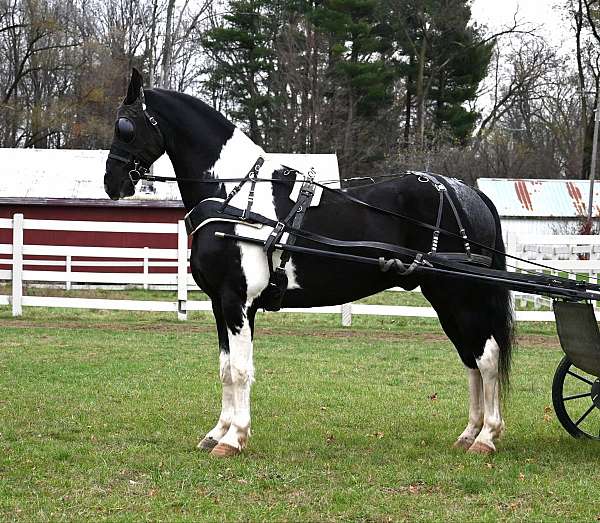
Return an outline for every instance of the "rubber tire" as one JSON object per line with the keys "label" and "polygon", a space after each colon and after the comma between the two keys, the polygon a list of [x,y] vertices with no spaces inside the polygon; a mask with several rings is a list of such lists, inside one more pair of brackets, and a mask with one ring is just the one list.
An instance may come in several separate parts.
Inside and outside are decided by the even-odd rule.
{"label": "rubber tire", "polygon": [[567,412],[563,398],[564,381],[568,371],[573,365],[570,359],[566,356],[564,356],[557,367],[554,376],[552,387],[552,399],[555,412],[559,421],[565,430],[572,436],[576,438],[585,438],[599,440],[600,437],[590,435],[577,427]]}

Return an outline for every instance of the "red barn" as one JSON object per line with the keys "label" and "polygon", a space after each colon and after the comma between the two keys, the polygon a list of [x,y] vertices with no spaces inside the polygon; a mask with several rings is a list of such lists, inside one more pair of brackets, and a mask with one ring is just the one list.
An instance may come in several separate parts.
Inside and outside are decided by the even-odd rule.
{"label": "red barn", "polygon": [[[20,213],[30,219],[75,220],[176,223],[185,213],[176,184],[167,183],[156,184],[153,191],[139,191],[134,198],[113,202],[104,193],[103,184],[104,166],[108,151],[9,149],[0,149],[0,164],[5,174],[0,178],[0,218],[12,218],[13,214]],[[96,233],[86,233],[55,231],[28,231],[24,243],[71,245],[141,247],[176,247],[176,239],[164,235]],[[173,175],[169,159],[165,156],[157,162],[155,173],[168,176]],[[0,243],[10,243],[10,231],[0,229]]]}

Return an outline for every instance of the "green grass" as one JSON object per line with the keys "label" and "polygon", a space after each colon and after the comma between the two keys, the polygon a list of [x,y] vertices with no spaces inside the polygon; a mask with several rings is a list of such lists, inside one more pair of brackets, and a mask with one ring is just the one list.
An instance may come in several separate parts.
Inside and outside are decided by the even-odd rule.
{"label": "green grass", "polygon": [[600,515],[599,444],[571,439],[549,411],[552,374],[562,355],[551,323],[521,325],[520,349],[515,356],[512,391],[506,409],[507,432],[493,457],[472,456],[450,447],[466,423],[467,403],[466,375],[455,353],[435,322],[423,319],[354,317],[352,329],[340,329],[338,316],[259,314],[255,347],[256,383],[253,389],[253,436],[244,455],[230,460],[217,460],[194,449],[199,437],[214,425],[219,413],[220,393],[216,337],[209,314],[193,314],[188,322],[179,322],[170,314],[135,313],[26,308],[23,318],[13,319],[5,306],[0,312],[0,520],[71,521],[89,520],[292,521],[399,521],[594,520]]}

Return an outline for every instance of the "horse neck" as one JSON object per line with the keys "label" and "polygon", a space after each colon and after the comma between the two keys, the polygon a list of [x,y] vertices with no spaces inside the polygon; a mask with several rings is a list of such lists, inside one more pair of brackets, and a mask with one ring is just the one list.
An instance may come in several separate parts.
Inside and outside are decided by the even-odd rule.
{"label": "horse neck", "polygon": [[146,91],[153,103],[149,107],[159,114],[159,126],[165,137],[166,150],[174,169],[184,205],[188,211],[204,199],[211,197],[224,197],[236,184],[201,183],[209,179],[218,179],[243,178],[253,166],[259,156],[264,156],[264,150],[215,110],[198,100],[166,91]]}
{"label": "horse neck", "polygon": [[230,139],[225,143],[217,160],[211,168],[212,176],[217,179],[238,178],[243,178],[252,168],[258,158],[262,156],[264,159],[265,151],[236,127]]}

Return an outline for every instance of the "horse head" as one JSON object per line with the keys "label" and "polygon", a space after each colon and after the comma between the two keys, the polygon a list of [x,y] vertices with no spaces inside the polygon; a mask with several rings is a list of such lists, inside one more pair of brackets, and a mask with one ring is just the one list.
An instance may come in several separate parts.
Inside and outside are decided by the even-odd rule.
{"label": "horse head", "polygon": [[150,167],[165,151],[165,141],[155,117],[149,113],[146,107],[142,76],[137,70],[133,69],[126,97],[118,109],[114,130],[114,134],[107,161],[104,182],[106,194],[113,200],[131,196],[135,193],[135,186],[142,176],[149,171]]}

